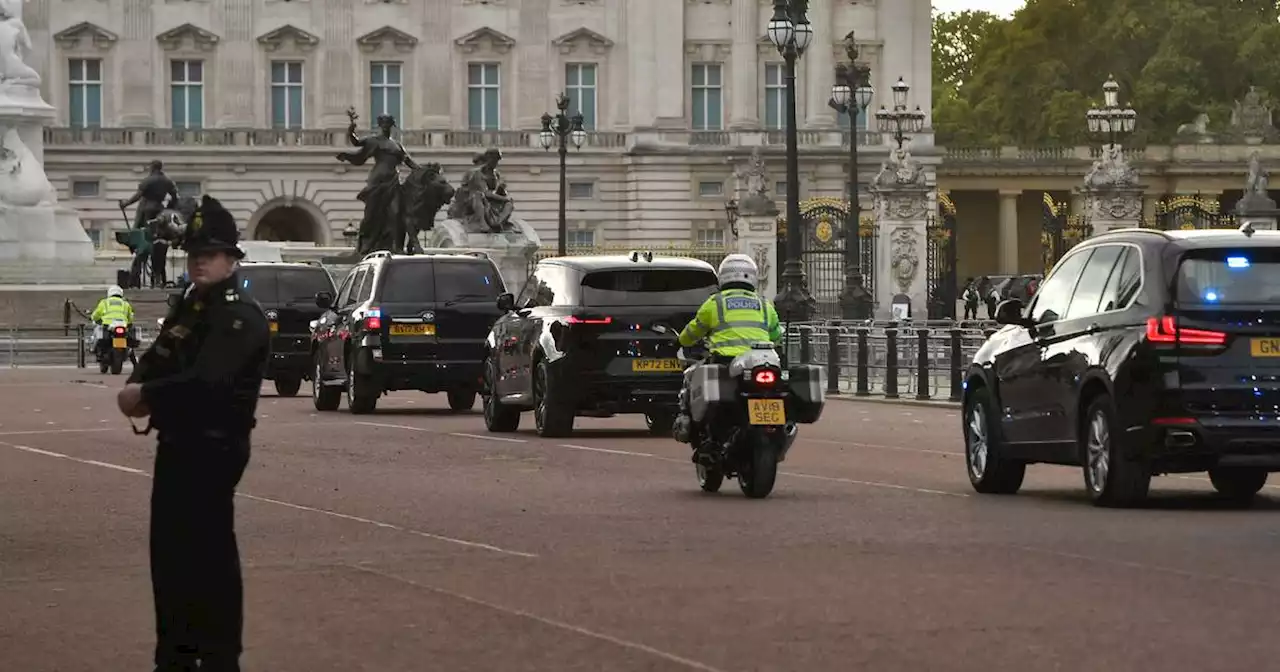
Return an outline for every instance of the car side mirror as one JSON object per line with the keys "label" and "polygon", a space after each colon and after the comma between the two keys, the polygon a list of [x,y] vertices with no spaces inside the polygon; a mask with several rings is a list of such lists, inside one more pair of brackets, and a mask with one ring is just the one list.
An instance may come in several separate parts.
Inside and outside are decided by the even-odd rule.
{"label": "car side mirror", "polygon": [[330,292],[324,291],[316,293],[315,302],[318,307],[325,310],[330,310],[333,306],[334,297]]}
{"label": "car side mirror", "polygon": [[994,318],[996,323],[1002,325],[1013,325],[1025,327],[1030,327],[1033,323],[1023,316],[1024,304],[1020,299],[1012,298],[1001,301],[997,307]]}
{"label": "car side mirror", "polygon": [[513,311],[515,308],[515,298],[513,294],[509,293],[502,293],[497,298],[496,302],[498,309],[507,312]]}

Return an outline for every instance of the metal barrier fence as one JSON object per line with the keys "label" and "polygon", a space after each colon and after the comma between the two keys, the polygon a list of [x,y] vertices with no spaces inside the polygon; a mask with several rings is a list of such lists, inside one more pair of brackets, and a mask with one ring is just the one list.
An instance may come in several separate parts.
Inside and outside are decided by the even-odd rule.
{"label": "metal barrier fence", "polygon": [[[24,366],[72,366],[84,368],[93,364],[92,325],[79,324],[75,325],[41,326],[25,325],[0,325],[0,367],[18,368]],[[139,354],[148,346],[153,335],[150,330],[140,325],[134,325],[140,344],[136,350]]]}
{"label": "metal barrier fence", "polygon": [[877,322],[789,324],[784,346],[784,354],[788,361],[824,365],[827,369],[827,392],[890,398],[959,401],[961,397],[963,374],[979,348],[996,329],[990,322],[936,322],[914,323]]}

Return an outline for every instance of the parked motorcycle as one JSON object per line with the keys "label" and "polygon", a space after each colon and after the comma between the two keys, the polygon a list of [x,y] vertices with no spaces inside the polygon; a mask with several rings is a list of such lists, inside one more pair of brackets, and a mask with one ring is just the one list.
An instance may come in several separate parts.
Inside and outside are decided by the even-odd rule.
{"label": "parked motorcycle", "polygon": [[[705,492],[718,492],[725,478],[736,478],[743,493],[750,498],[766,498],[774,488],[779,463],[783,462],[798,434],[797,423],[814,423],[820,418],[825,402],[825,380],[823,367],[810,365],[790,365],[784,368],[773,343],[761,342],[724,364],[706,361],[702,348],[680,349],[677,355],[685,367],[686,385],[682,392],[681,405],[689,409],[692,420],[691,426],[675,425],[672,437],[684,443],[693,443],[705,457],[695,463],[699,485]],[[675,335],[676,331],[665,325],[653,325],[654,331]]]}
{"label": "parked motorcycle", "polygon": [[133,346],[130,336],[128,327],[123,321],[114,321],[109,324],[100,326],[101,333],[95,344],[95,354],[101,373],[105,374],[110,370],[111,374],[116,375],[121,374],[125,360],[134,361]]}

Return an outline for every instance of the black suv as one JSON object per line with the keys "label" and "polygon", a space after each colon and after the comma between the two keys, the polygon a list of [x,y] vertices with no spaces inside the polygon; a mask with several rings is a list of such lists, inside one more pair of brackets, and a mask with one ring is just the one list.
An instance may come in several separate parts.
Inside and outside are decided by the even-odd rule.
{"label": "black suv", "polygon": [[241,283],[241,290],[256,299],[265,312],[271,333],[271,352],[265,377],[273,381],[278,394],[285,397],[297,395],[303,380],[312,377],[310,323],[324,312],[315,305],[315,297],[318,293],[334,291],[334,283],[326,269],[316,264],[273,262],[242,262],[238,271]]}
{"label": "black suv", "polygon": [[1254,231],[1246,225],[1239,230],[1161,231],[1128,228],[1099,235],[1075,247],[1058,262],[1026,309],[1017,299],[1001,302],[995,319],[1004,325],[978,352],[967,376],[963,397],[967,471],[973,487],[980,493],[1014,493],[1020,488],[1027,463],[1081,465],[1088,495],[1099,505],[1128,506],[1145,500],[1153,474],[1207,472],[1214,487],[1227,497],[1246,503],[1263,488],[1270,472],[1280,470],[1280,232]]}
{"label": "black suv", "polygon": [[676,355],[678,345],[670,336],[657,333],[651,327],[656,322],[679,329],[692,319],[702,302],[718,289],[716,273],[707,262],[687,258],[655,257],[650,253],[635,252],[628,256],[590,256],[555,258],[540,261],[518,299],[504,294],[500,305],[508,313],[493,326],[485,369],[484,412],[487,429],[494,432],[512,432],[518,428],[521,410],[533,410],[539,436],[566,436],[572,432],[575,416],[606,417],[619,413],[644,413],[650,430],[657,435],[669,434],[678,406],[678,394],[684,377]]}
{"label": "black suv", "polygon": [[472,409],[480,386],[486,335],[501,313],[496,302],[505,289],[497,267],[484,254],[431,251],[416,255],[397,255],[387,252],[372,252],[349,272],[336,296],[322,294],[312,299],[326,311],[313,330],[313,397],[316,410],[336,411],[345,388],[349,410],[355,414],[372,413],[383,392],[412,389],[431,393],[446,392],[450,407],[457,411]]}

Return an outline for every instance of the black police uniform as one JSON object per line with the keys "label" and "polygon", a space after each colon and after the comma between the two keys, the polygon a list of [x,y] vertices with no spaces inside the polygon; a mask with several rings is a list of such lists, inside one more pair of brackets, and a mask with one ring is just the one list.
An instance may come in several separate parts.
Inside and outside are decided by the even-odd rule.
{"label": "black police uniform", "polygon": [[[258,303],[239,292],[238,274],[202,292],[192,285],[166,318],[162,330],[135,369],[130,382],[142,383],[142,396],[150,411],[149,428],[159,432],[152,495],[150,554],[158,639],[155,654],[156,671],[193,670],[225,672],[239,672],[238,659],[242,649],[243,601],[239,557],[234,527],[234,492],[250,457],[250,436],[269,349],[269,327]],[[216,200],[206,196],[183,247],[189,254],[222,249],[239,257],[235,222]]]}

